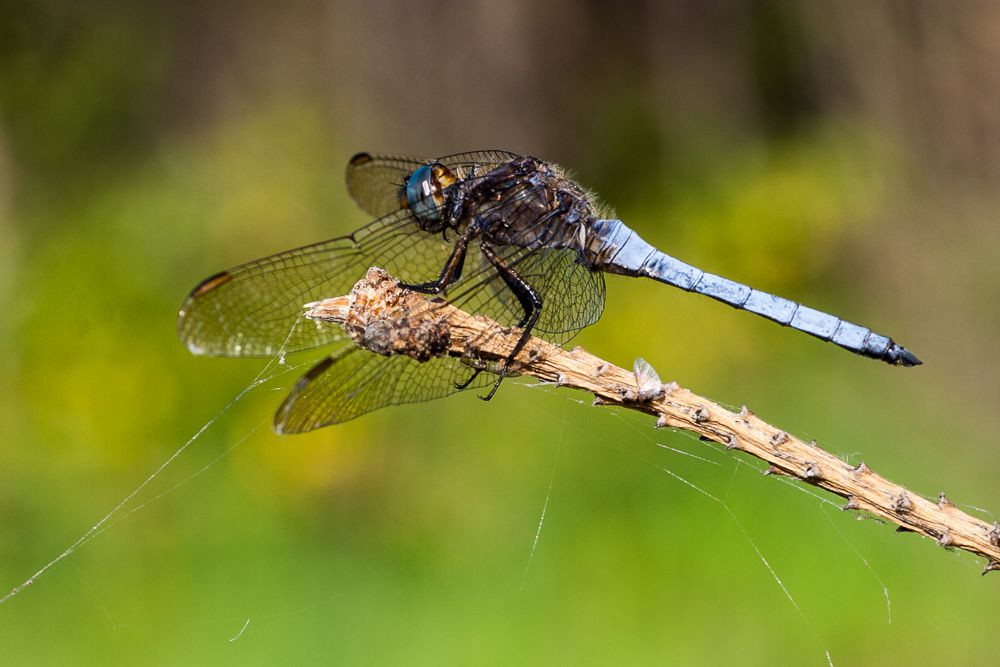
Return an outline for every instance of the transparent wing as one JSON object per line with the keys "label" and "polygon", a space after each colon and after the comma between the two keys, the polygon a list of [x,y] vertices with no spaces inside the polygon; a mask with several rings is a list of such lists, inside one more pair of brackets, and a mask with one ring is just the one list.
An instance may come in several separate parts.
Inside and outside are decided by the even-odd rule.
{"label": "transparent wing", "polygon": [[423,158],[404,156],[372,155],[368,153],[358,153],[349,161],[346,173],[346,183],[349,194],[362,210],[376,216],[383,216],[401,207],[400,192],[408,176],[419,167],[431,161]]}
{"label": "transparent wing", "polygon": [[478,165],[493,167],[516,159],[522,156],[509,151],[493,149],[495,150],[486,150],[465,152],[447,155],[436,160],[453,169],[465,170]]}
{"label": "transparent wing", "polygon": [[[514,247],[501,247],[498,252],[511,268],[535,289],[542,300],[541,313],[532,333],[557,344],[563,344],[574,336],[579,330],[596,322],[603,312],[606,292],[603,272],[593,271],[577,260],[577,250],[565,248],[528,250]],[[515,294],[507,286],[491,264],[480,257],[480,267],[467,282],[460,283],[449,297],[450,301],[464,310],[483,314],[505,325],[517,324],[524,312]]]}
{"label": "transparent wing", "polygon": [[244,264],[206,279],[191,292],[182,305],[178,322],[179,336],[193,353],[223,356],[271,356],[280,350],[289,353],[324,345],[341,338],[340,327],[303,318],[303,305],[309,302],[349,293],[354,284],[373,265],[382,267],[401,280],[409,282],[423,282],[437,277],[451,251],[449,242],[420,230],[406,209],[373,221],[350,235],[291,250]]}
{"label": "transparent wing", "polygon": [[[382,407],[440,398],[459,391],[457,385],[472,378],[473,366],[451,357],[438,358],[422,363],[405,356],[384,357],[350,344],[320,362],[301,379],[280,407],[275,417],[275,428],[280,433],[299,433],[350,420]],[[503,248],[505,260],[542,296],[543,304],[536,333],[556,343],[562,343],[599,318],[604,306],[604,276],[577,262],[575,251],[566,249],[528,251],[514,248]],[[514,324],[524,315],[520,304],[491,264],[481,257],[477,247],[471,250],[474,269],[457,284],[449,301],[468,311],[485,314],[503,324]],[[487,370],[461,389],[480,388],[495,381],[489,361],[473,363]]]}
{"label": "transparent wing", "polygon": [[[422,363],[405,356],[385,357],[354,346],[348,346],[321,361],[302,377],[275,414],[275,430],[281,434],[302,433],[325,426],[347,421],[382,407],[437,399],[461,390],[455,384],[469,379],[473,371],[453,357],[434,358]],[[463,389],[478,388],[493,380],[493,376],[483,373]]]}
{"label": "transparent wing", "polygon": [[418,168],[436,160],[449,167],[460,178],[466,177],[478,170],[483,171],[517,158],[517,154],[498,150],[459,153],[441,158],[427,158],[411,156],[358,153],[349,162],[346,173],[346,183],[349,194],[363,210],[375,216],[382,216],[400,208],[400,191],[409,175]]}
{"label": "transparent wing", "polygon": [[[323,360],[302,377],[275,414],[275,429],[282,434],[299,433],[350,420],[382,407],[438,399],[464,389],[480,388],[495,381],[489,362],[475,362],[486,369],[460,390],[457,385],[473,377],[473,365],[452,357],[438,358],[422,363],[405,356],[384,357],[350,344]],[[508,262],[542,295],[543,307],[536,331],[551,341],[563,342],[600,317],[604,303],[603,275],[575,262],[576,252],[569,250],[542,250],[531,252],[518,249],[507,252]],[[523,312],[518,301],[503,282],[493,266],[481,259],[474,271],[459,283],[460,288],[451,302],[466,310],[484,314],[506,325],[520,320]]]}

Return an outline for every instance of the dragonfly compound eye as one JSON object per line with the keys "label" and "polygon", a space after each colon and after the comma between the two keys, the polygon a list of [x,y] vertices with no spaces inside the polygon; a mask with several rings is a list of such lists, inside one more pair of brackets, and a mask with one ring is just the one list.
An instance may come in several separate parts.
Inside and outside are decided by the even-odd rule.
{"label": "dragonfly compound eye", "polygon": [[456,182],[456,177],[448,168],[436,162],[421,167],[414,171],[407,180],[405,187],[405,202],[414,215],[424,228],[430,230],[435,224],[441,222],[445,200],[444,190]]}

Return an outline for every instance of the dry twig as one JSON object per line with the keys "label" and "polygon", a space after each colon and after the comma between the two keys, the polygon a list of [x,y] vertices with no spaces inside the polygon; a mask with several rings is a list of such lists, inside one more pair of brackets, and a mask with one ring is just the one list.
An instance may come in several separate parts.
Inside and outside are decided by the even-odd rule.
{"label": "dry twig", "polygon": [[[1000,523],[986,523],[958,509],[942,492],[936,504],[875,473],[864,463],[852,466],[813,443],[805,442],[761,420],[744,407],[738,414],[675,384],[661,385],[638,372],[628,371],[603,360],[578,347],[568,351],[534,337],[517,356],[515,372],[547,382],[592,393],[596,404],[617,405],[657,416],[656,426],[682,428],[733,450],[742,451],[770,464],[765,474],[786,474],[847,499],[844,510],[862,510],[898,525],[899,531],[916,532],[934,540],[942,547],[962,549],[988,559],[984,573],[1000,568]],[[341,323],[358,344],[381,354],[405,354],[426,361],[429,350],[494,365],[507,357],[518,339],[520,330],[503,327],[481,316],[470,315],[444,302],[403,289],[381,269],[371,269],[349,295],[328,299],[312,306],[308,317]]]}

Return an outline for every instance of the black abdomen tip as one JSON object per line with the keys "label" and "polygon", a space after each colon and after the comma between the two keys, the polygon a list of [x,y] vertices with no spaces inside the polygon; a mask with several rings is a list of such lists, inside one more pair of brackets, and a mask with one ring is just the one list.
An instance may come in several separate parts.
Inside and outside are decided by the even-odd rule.
{"label": "black abdomen tip", "polygon": [[907,367],[922,365],[922,361],[910,351],[892,341],[889,347],[885,352],[884,359],[891,364]]}

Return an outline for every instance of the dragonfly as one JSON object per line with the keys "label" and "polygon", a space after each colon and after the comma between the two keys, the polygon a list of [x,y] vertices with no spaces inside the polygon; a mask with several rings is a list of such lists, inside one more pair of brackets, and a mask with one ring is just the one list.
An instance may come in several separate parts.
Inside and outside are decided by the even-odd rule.
{"label": "dragonfly", "polygon": [[[274,416],[278,433],[300,433],[351,419],[381,407],[438,398],[460,390],[493,385],[482,399],[491,399],[503,379],[514,372],[512,361],[533,334],[560,345],[599,319],[605,307],[605,274],[647,278],[709,297],[834,344],[856,354],[903,367],[922,363],[912,352],[868,328],[705,271],[670,256],[650,245],[558,166],[534,157],[498,150],[461,153],[435,159],[359,153],[349,161],[345,180],[352,199],[375,220],[349,234],[264,257],[208,277],[191,290],[179,311],[178,336],[193,354],[235,357],[273,357],[331,345],[330,352],[299,379]],[[305,304],[347,293],[371,266],[380,266],[412,290],[440,297],[469,312],[478,313],[521,332],[514,350],[503,364],[486,366],[468,359],[438,358],[422,362],[404,355],[382,356],[355,346],[337,325],[303,317]]]}

